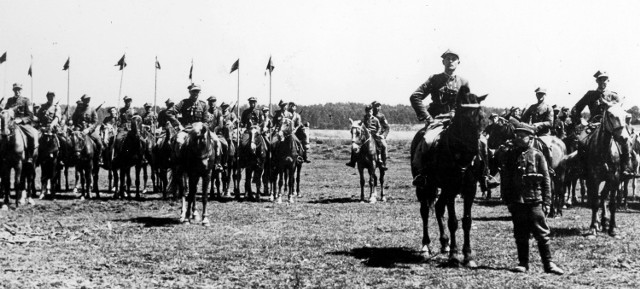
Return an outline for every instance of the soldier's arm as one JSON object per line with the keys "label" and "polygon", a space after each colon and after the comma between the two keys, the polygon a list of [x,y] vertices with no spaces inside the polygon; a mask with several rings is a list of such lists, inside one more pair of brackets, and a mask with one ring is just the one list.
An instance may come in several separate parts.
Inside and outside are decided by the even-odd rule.
{"label": "soldier's arm", "polygon": [[[212,117],[210,113],[209,112],[209,107],[207,103],[204,103],[204,109],[201,116],[207,126],[208,126],[208,120],[212,119]],[[212,129],[213,129],[213,127],[209,128]]]}
{"label": "soldier's arm", "polygon": [[570,115],[573,120],[575,120],[579,119],[581,114],[585,107],[586,106],[587,106],[591,99],[590,94],[588,91],[576,104],[571,110],[571,111]]}
{"label": "soldier's arm", "polygon": [[382,136],[386,139],[390,131],[390,127],[385,115],[381,114],[381,116],[379,120],[380,124],[380,125],[382,128]]}
{"label": "soldier's arm", "polygon": [[62,114],[60,106],[56,105],[55,104],[54,112],[54,116],[52,122],[51,120],[51,125],[53,126],[57,126],[62,118]]}
{"label": "soldier's arm", "polygon": [[415,90],[410,97],[410,101],[411,105],[416,113],[417,117],[420,121],[427,120],[431,119],[431,117],[428,113],[425,105],[423,101],[429,94],[432,78],[432,76]]}
{"label": "soldier's arm", "polygon": [[547,161],[542,153],[537,153],[536,155],[537,171],[542,175],[542,179],[540,184],[541,190],[541,194],[543,202],[546,206],[550,206],[551,202],[551,182],[548,167]]}
{"label": "soldier's arm", "polygon": [[34,118],[34,114],[32,110],[32,106],[31,101],[27,98],[24,103],[25,111],[25,115],[21,118],[23,123],[30,123],[32,122]]}

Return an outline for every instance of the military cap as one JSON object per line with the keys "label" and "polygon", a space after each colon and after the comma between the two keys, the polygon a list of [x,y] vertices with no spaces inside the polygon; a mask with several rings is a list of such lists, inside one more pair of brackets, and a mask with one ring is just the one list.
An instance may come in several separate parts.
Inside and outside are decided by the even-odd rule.
{"label": "military cap", "polygon": [[449,49],[447,49],[441,56],[441,58],[445,58],[448,54],[454,55],[459,58],[459,55],[455,52]]}
{"label": "military cap", "polygon": [[48,91],[46,94],[47,98],[49,96],[55,96],[55,93],[51,91]]}
{"label": "military cap", "polygon": [[148,103],[146,103],[143,105],[146,109],[146,107],[152,107],[152,104]]}
{"label": "military cap", "polygon": [[216,101],[217,99],[216,97],[212,95],[213,96],[210,96],[207,100],[207,101],[212,102]]}
{"label": "military cap", "polygon": [[498,117],[499,116],[495,113],[491,113],[490,118]]}
{"label": "military cap", "polygon": [[532,135],[534,134],[534,130],[530,127],[522,124],[515,128],[514,133],[520,132],[524,132],[530,135]]}
{"label": "military cap", "polygon": [[81,100],[80,100],[76,101],[76,103],[77,105],[81,105],[86,104]]}
{"label": "military cap", "polygon": [[280,106],[278,107],[283,107],[287,105],[287,103],[285,102],[282,101],[284,100],[280,100],[278,104]]}
{"label": "military cap", "polygon": [[381,105],[382,104],[377,101],[374,101],[371,103],[372,107],[380,107]]}
{"label": "military cap", "polygon": [[201,91],[201,87],[199,85],[195,84],[191,84],[188,88],[189,88],[189,91]]}
{"label": "military cap", "polygon": [[372,110],[372,106],[370,105],[366,105],[365,107],[365,111],[369,111]]}
{"label": "military cap", "polygon": [[570,108],[565,107],[562,107],[561,111],[565,112],[570,110],[568,109]]}
{"label": "military cap", "polygon": [[625,119],[631,119],[632,117],[632,115],[628,113],[625,115]]}
{"label": "military cap", "polygon": [[539,87],[535,90],[536,95],[537,94],[546,94],[547,92],[547,90],[545,88]]}
{"label": "military cap", "polygon": [[129,97],[127,96],[126,96],[122,99],[126,102],[129,101],[133,100]]}
{"label": "military cap", "polygon": [[36,109],[41,107],[41,105],[39,104],[35,104],[32,106]]}
{"label": "military cap", "polygon": [[269,108],[265,106],[263,108],[262,106],[262,111],[269,111]]}
{"label": "military cap", "polygon": [[247,100],[250,102],[257,102],[257,99],[255,97],[251,97]]}
{"label": "military cap", "polygon": [[290,107],[297,106],[295,102],[289,102],[289,105]]}
{"label": "military cap", "polygon": [[91,97],[86,94],[85,94],[81,96],[80,100],[84,103],[89,103],[91,99]]}
{"label": "military cap", "polygon": [[607,73],[608,72],[604,72],[598,71],[594,74],[594,76],[596,79],[603,78],[609,78],[609,77]]}
{"label": "military cap", "polygon": [[20,89],[22,89],[22,84],[18,83],[14,83],[13,86],[13,90]]}
{"label": "military cap", "polygon": [[165,101],[165,104],[174,103],[174,101],[169,98]]}
{"label": "military cap", "polygon": [[220,105],[221,108],[228,107],[229,107],[229,104],[225,103],[227,102],[222,102]]}

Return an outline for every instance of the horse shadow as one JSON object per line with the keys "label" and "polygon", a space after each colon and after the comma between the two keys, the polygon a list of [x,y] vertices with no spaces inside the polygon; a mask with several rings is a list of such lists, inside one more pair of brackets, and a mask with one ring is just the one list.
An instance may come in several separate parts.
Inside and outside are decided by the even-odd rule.
{"label": "horse shadow", "polygon": [[424,258],[417,252],[411,249],[400,247],[384,247],[380,248],[364,247],[359,248],[355,248],[349,251],[338,251],[326,253],[329,255],[333,255],[350,256],[364,261],[362,263],[369,267],[392,268],[399,267],[400,264],[420,264],[425,262]]}
{"label": "horse shadow", "polygon": [[555,238],[578,236],[582,236],[584,235],[581,229],[577,228],[553,228],[550,233],[550,237]]}
{"label": "horse shadow", "polygon": [[356,203],[360,202],[360,200],[356,198],[346,197],[342,198],[330,198],[317,200],[311,201],[308,203],[317,204],[325,204],[344,203]]}
{"label": "horse shadow", "polygon": [[510,216],[495,216],[493,217],[477,217],[473,218],[473,221],[512,221],[512,217]]}
{"label": "horse shadow", "polygon": [[496,207],[505,205],[504,201],[501,199],[488,199],[477,198],[475,201],[477,205],[488,207]]}
{"label": "horse shadow", "polygon": [[115,220],[113,221],[120,222],[128,222],[144,224],[144,227],[166,227],[170,226],[179,225],[180,221],[176,218],[162,217],[157,217],[145,216],[143,217],[136,217],[128,219],[123,219]]}

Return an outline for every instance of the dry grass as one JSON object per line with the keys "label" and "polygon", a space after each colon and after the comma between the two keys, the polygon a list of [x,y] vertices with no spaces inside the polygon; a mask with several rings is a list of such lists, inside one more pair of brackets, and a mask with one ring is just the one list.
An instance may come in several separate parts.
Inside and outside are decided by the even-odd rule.
{"label": "dry grass", "polygon": [[[394,142],[387,184],[390,201],[386,203],[360,204],[356,171],[343,165],[347,157],[344,146],[315,145],[312,164],[305,167],[303,174],[303,197],[293,204],[281,204],[226,201],[210,203],[212,227],[178,224],[179,203],[159,200],[157,194],[145,195],[145,201],[77,200],[67,193],[54,200],[41,201],[34,205],[0,213],[1,286],[7,288],[116,288],[155,287],[188,288],[215,287],[256,288],[305,287],[328,288],[504,288],[640,287],[639,205],[632,202],[630,211],[619,214],[621,241],[602,235],[591,241],[582,236],[589,219],[589,212],[584,206],[567,210],[564,217],[550,220],[553,253],[558,262],[568,273],[562,277],[543,274],[536,248],[532,246],[532,272],[517,275],[506,270],[517,262],[509,213],[497,200],[475,202],[472,242],[480,269],[452,268],[444,266],[446,259],[442,254],[426,262],[418,254],[422,232],[418,206],[410,180],[408,161],[408,142]],[[437,240],[437,227],[434,221],[430,226],[432,239]]]}

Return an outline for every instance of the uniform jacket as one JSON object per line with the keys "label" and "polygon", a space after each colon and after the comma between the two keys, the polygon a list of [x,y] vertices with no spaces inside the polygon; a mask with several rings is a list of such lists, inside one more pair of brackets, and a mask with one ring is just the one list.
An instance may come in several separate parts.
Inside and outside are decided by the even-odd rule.
{"label": "uniform jacket", "polygon": [[291,119],[294,117],[293,116],[290,111],[284,110],[276,110],[273,117],[273,124],[275,128],[279,128],[282,126],[283,120],[286,118]]}
{"label": "uniform jacket", "polygon": [[142,115],[142,123],[145,125],[151,126],[155,124],[157,122],[158,118],[155,112],[151,111],[147,112],[145,111]]}
{"label": "uniform jacket", "polygon": [[119,123],[118,127],[121,128],[131,129],[131,120],[134,114],[133,108],[129,107],[130,108],[122,107],[119,111]]}
{"label": "uniform jacket", "polygon": [[169,117],[172,124],[176,118],[184,125],[189,125],[195,122],[202,122],[206,123],[210,119],[208,109],[207,103],[201,100],[193,100],[190,98],[186,98],[181,101],[170,109]]}
{"label": "uniform jacket", "polygon": [[82,130],[90,127],[98,122],[97,114],[95,110],[87,105],[82,104],[77,107],[72,116],[72,120],[75,127]]}
{"label": "uniform jacket", "polygon": [[227,112],[221,112],[221,115],[224,123],[228,122],[226,121],[230,121],[234,122],[234,128],[237,124],[235,124],[237,121],[237,117],[234,112],[229,111],[225,111]]}
{"label": "uniform jacket", "polygon": [[588,106],[591,115],[590,120],[597,116],[601,116],[607,108],[607,105],[603,103],[600,99],[604,99],[608,102],[614,103],[618,103],[620,101],[619,97],[616,92],[606,90],[602,91],[596,90],[591,90],[586,93],[576,104],[572,109],[570,114],[573,119],[576,119],[580,117],[580,115],[586,106]]}
{"label": "uniform jacket", "polygon": [[374,138],[378,138],[380,136],[381,128],[380,124],[377,118],[373,116],[369,117],[365,116],[362,121],[363,126],[370,131],[370,132]]}
{"label": "uniform jacket", "polygon": [[222,116],[221,110],[217,107],[209,107],[209,115],[210,119],[209,120],[210,128],[214,128],[220,126],[222,121],[223,121]]}
{"label": "uniform jacket", "polygon": [[61,119],[61,110],[60,106],[53,103],[49,104],[50,103],[43,103],[36,114],[39,123],[41,127],[44,127],[54,123],[56,126]]}
{"label": "uniform jacket", "polygon": [[30,124],[33,120],[34,115],[32,109],[31,103],[29,99],[25,97],[21,96],[15,97],[17,96],[13,96],[8,99],[4,109],[13,109],[15,118],[20,118],[23,124]]}
{"label": "uniform jacket", "polygon": [[529,107],[523,114],[520,121],[531,124],[536,128],[537,135],[542,135],[549,134],[553,125],[553,120],[554,114],[551,106],[549,106],[546,102],[542,101],[544,102],[534,104]]}
{"label": "uniform jacket", "polygon": [[114,116],[106,116],[103,120],[102,124],[111,124],[109,125],[115,126],[116,122],[116,117]]}
{"label": "uniform jacket", "polygon": [[165,127],[168,122],[170,122],[172,126],[176,127],[180,124],[179,123],[175,115],[173,114],[175,113],[170,107],[169,109],[165,109],[161,110],[158,114],[158,123],[159,127]]}
{"label": "uniform jacket", "polygon": [[385,115],[383,113],[379,112],[373,115],[378,119],[378,120],[381,127],[381,136],[386,139],[390,131],[390,127]]}
{"label": "uniform jacket", "polygon": [[302,124],[302,119],[300,114],[296,112],[290,112],[290,119],[292,120],[292,124],[293,128],[300,127]]}
{"label": "uniform jacket", "polygon": [[262,111],[257,108],[253,109],[247,108],[249,109],[244,110],[241,117],[241,122],[244,127],[249,127],[252,125],[250,124],[262,126],[264,123],[264,116],[262,112]]}
{"label": "uniform jacket", "polygon": [[[431,76],[421,85],[417,89],[410,97],[411,104],[420,120],[428,119],[430,116],[434,117],[440,114],[448,113],[455,109],[457,93],[462,86],[469,86],[468,80],[456,75],[450,76],[443,72],[439,74],[435,74]],[[431,95],[432,102],[427,110],[423,102],[423,100],[429,95]]]}
{"label": "uniform jacket", "polygon": [[515,147],[511,145],[506,148],[501,171],[503,199],[509,205],[515,203],[535,204],[542,203],[549,205],[551,201],[550,184],[550,178],[546,161],[544,155],[538,150],[530,146],[524,149]]}

